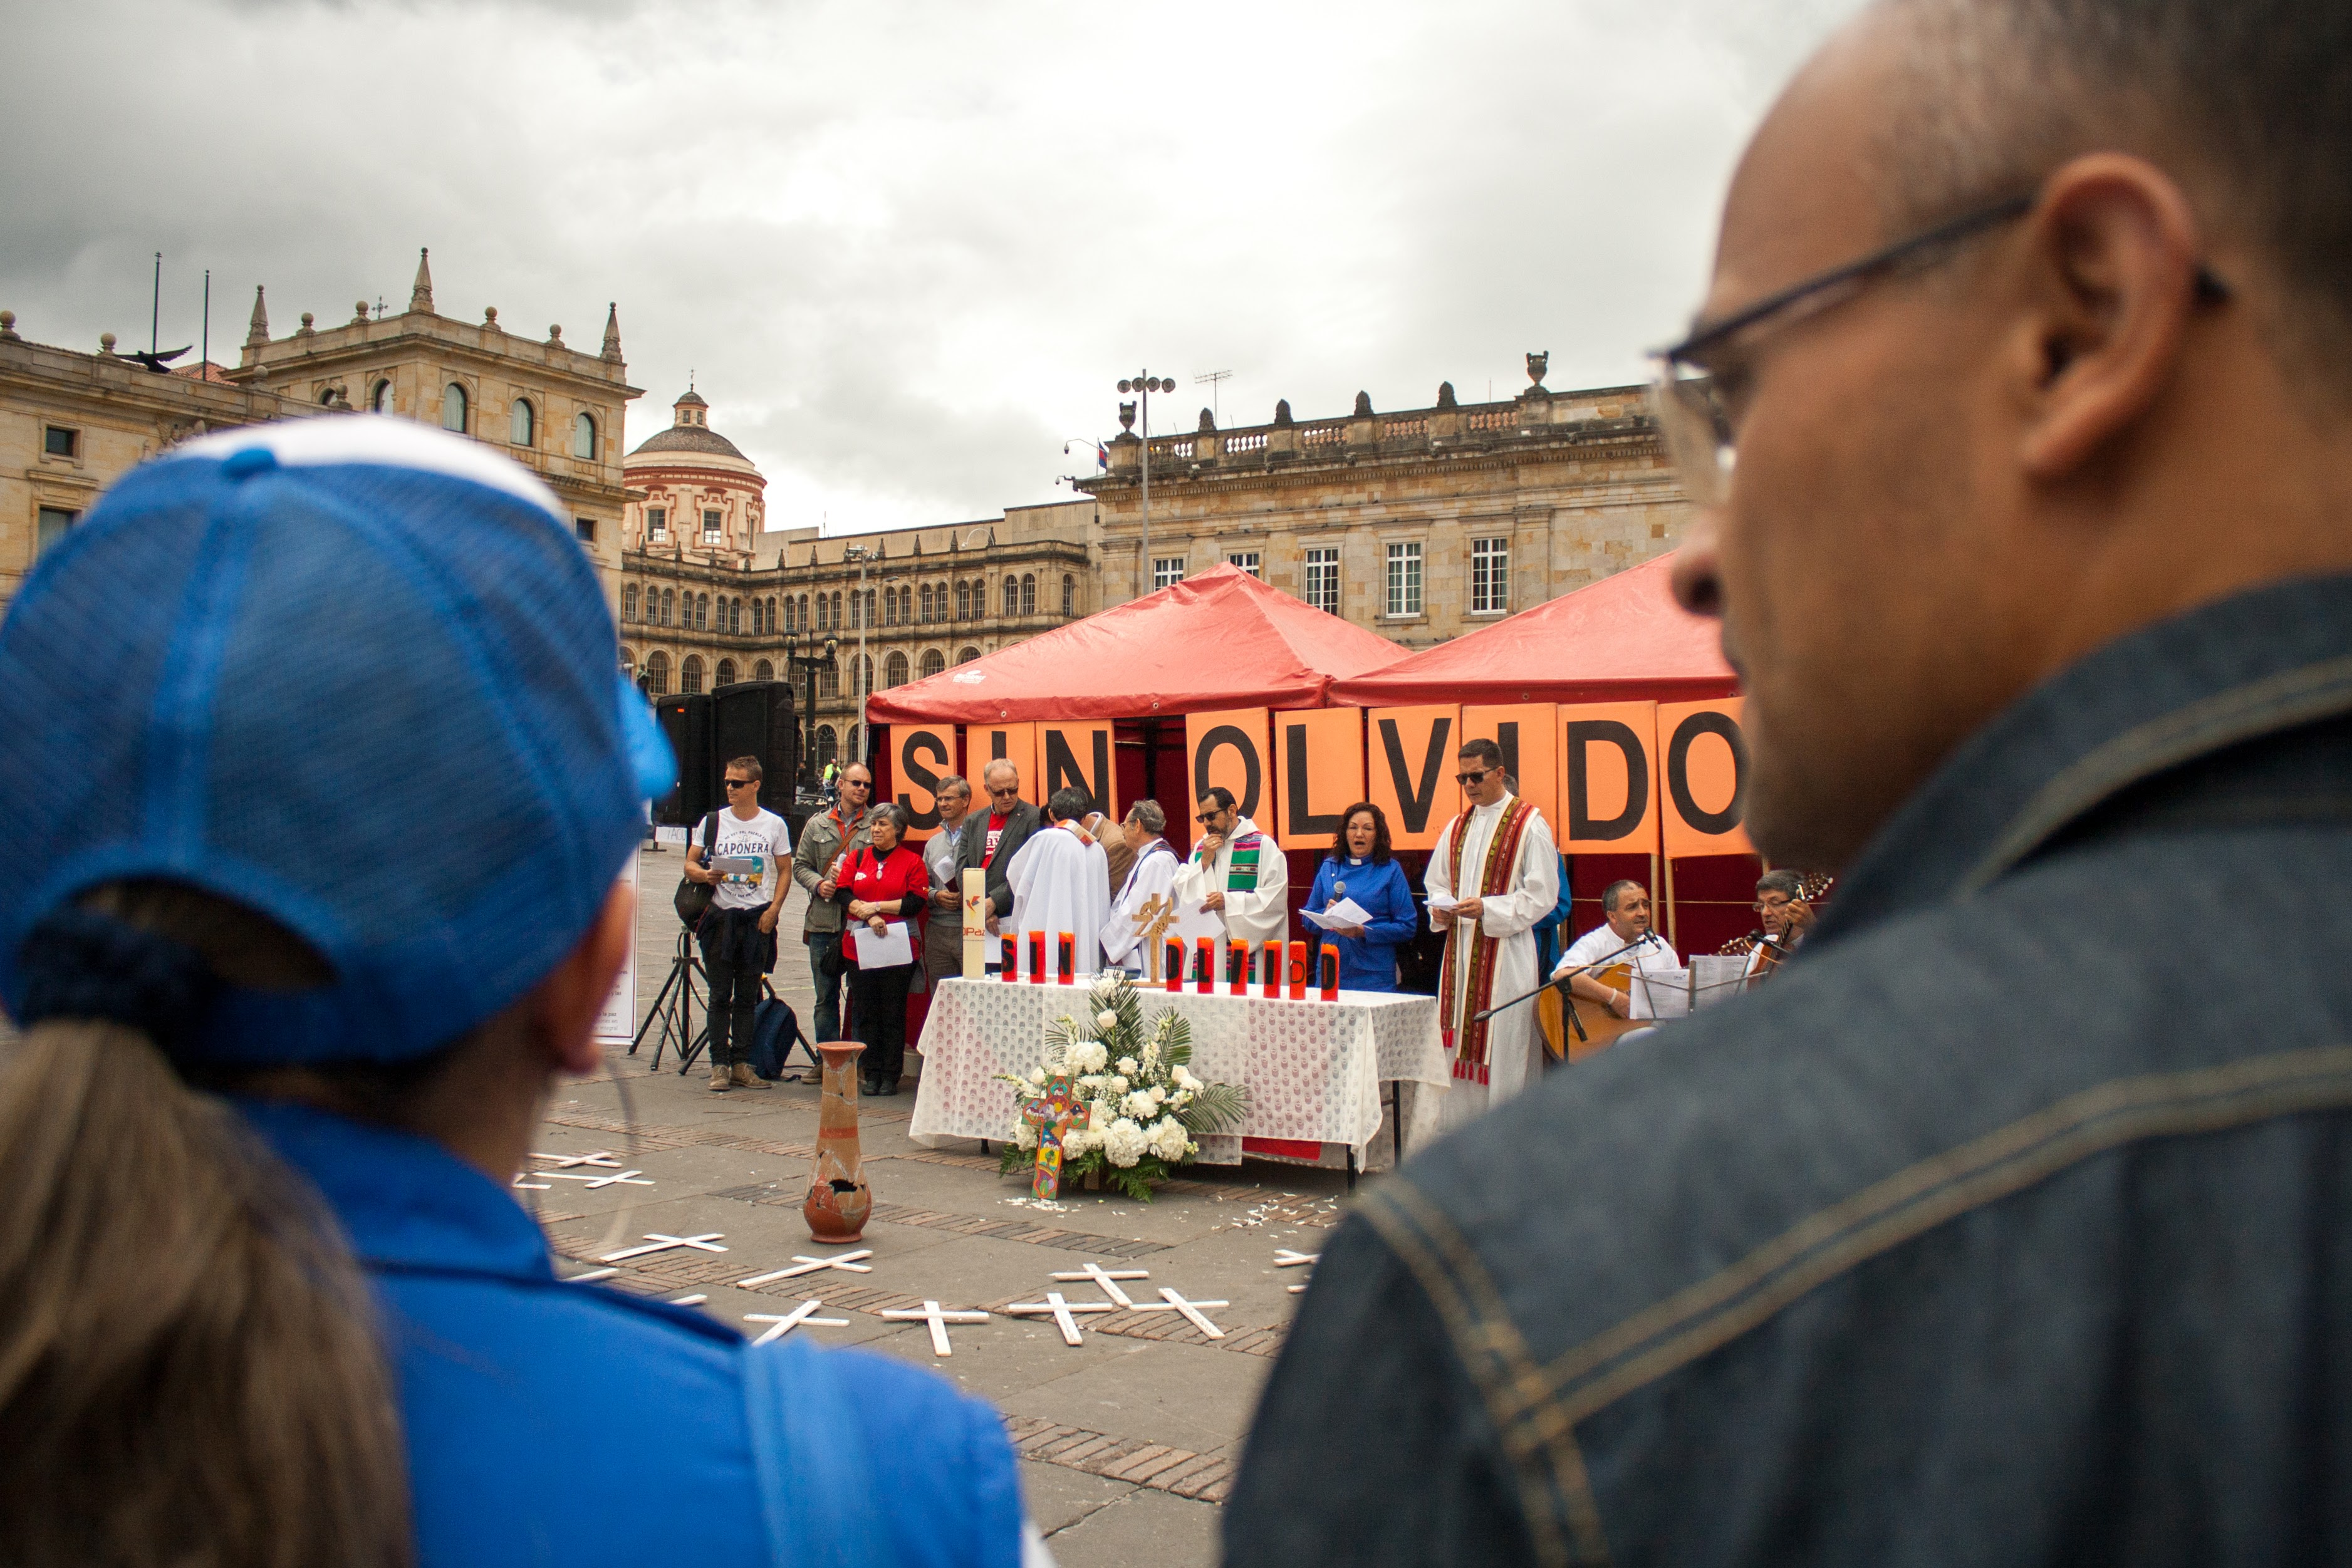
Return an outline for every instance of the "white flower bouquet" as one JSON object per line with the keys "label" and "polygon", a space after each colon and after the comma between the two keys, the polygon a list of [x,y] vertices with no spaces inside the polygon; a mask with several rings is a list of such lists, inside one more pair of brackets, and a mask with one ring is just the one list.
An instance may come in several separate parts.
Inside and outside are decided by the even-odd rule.
{"label": "white flower bouquet", "polygon": [[1089,994],[1090,1013],[1083,1019],[1065,1016],[1049,1025],[1043,1061],[1024,1075],[998,1075],[1015,1086],[1019,1101],[1000,1165],[1001,1174],[1034,1166],[1039,1136],[1031,1107],[1043,1100],[1054,1075],[1066,1074],[1076,1103],[1061,1145],[1063,1179],[1098,1177],[1129,1197],[1149,1201],[1153,1186],[1198,1155],[1197,1136],[1237,1127],[1246,1108],[1246,1091],[1240,1085],[1207,1082],[1191,1072],[1189,1023],[1172,1009],[1156,1017],[1147,1037],[1142,1019],[1141,994],[1131,977],[1113,972],[1098,977]]}

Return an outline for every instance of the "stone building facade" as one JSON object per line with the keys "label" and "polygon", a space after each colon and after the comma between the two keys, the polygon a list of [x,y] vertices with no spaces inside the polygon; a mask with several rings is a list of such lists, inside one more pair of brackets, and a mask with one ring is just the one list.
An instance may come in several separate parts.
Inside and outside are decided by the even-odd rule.
{"label": "stone building facade", "polygon": [[1101,503],[1098,547],[1105,603],[1132,598],[1143,571],[1155,588],[1223,560],[1242,565],[1278,588],[1412,648],[1432,645],[1675,549],[1687,511],[1638,386],[1554,392],[1542,386],[1546,355],[1528,355],[1529,388],[1508,402],[1461,405],[1447,383],[1432,407],[1380,414],[1360,392],[1349,416],[1296,421],[1285,401],[1269,425],[1219,431],[1205,409],[1193,434],[1150,438],[1150,567],[1142,565],[1142,442],[1132,430],[1133,404],[1120,405],[1124,434],[1110,444],[1108,471],[1076,483]]}

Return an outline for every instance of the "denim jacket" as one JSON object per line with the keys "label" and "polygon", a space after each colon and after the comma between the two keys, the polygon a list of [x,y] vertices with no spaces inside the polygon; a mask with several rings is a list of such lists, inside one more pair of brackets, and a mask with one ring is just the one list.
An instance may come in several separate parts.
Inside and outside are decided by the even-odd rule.
{"label": "denim jacket", "polygon": [[1433,1148],[1369,1194],[1330,1241],[1267,1389],[1223,1524],[1228,1563],[2277,1563],[2352,1560],[2352,578],[2283,582],[2127,635],[2027,694],[1951,755],[1851,866],[1815,935],[1771,986],[1563,1072]]}

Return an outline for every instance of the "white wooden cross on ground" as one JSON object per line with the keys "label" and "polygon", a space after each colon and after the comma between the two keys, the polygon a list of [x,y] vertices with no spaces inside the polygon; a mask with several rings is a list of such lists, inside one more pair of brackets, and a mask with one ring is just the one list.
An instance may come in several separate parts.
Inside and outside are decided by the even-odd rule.
{"label": "white wooden cross on ground", "polygon": [[619,1184],[646,1186],[656,1185],[651,1179],[639,1179],[643,1172],[634,1169],[606,1175],[553,1170],[528,1173],[550,1180],[558,1179],[582,1181],[591,1191]]}
{"label": "white wooden cross on ground", "polygon": [[1162,1287],[1159,1290],[1163,1301],[1137,1304],[1133,1310],[1139,1312],[1168,1310],[1177,1312],[1197,1327],[1210,1339],[1223,1339],[1224,1333],[1198,1309],[1206,1308],[1223,1308],[1231,1305],[1226,1300],[1190,1301],[1171,1288]]}
{"label": "white wooden cross on ground", "polygon": [[826,1258],[815,1258],[805,1255],[793,1255],[794,1266],[750,1278],[738,1281],[738,1288],[755,1288],[772,1281],[833,1269],[856,1273],[873,1272],[872,1266],[857,1261],[873,1256],[872,1249],[861,1249]]}
{"label": "white wooden cross on ground", "polygon": [[559,1277],[560,1282],[577,1283],[593,1282],[613,1277],[620,1271],[616,1268],[606,1267],[588,1270],[573,1275]]}
{"label": "white wooden cross on ground", "polygon": [[[1319,1253],[1305,1254],[1286,1249],[1277,1249],[1274,1266],[1279,1269],[1309,1266],[1319,1260]],[[1303,1293],[1307,1289],[1307,1285],[1302,1283],[1287,1286],[1287,1293]]]}
{"label": "white wooden cross on ground", "polygon": [[1002,1310],[1012,1315],[1052,1315],[1067,1344],[1074,1346],[1083,1345],[1083,1339],[1074,1313],[1097,1313],[1118,1310],[1110,1302],[1067,1302],[1059,1291],[1048,1291],[1045,1302],[1012,1304]]}
{"label": "white wooden cross on ground", "polygon": [[1089,1261],[1081,1271],[1052,1273],[1051,1278],[1056,1281],[1072,1281],[1091,1280],[1119,1307],[1131,1309],[1136,1304],[1114,1281],[1148,1279],[1149,1270],[1106,1270],[1097,1263]]}
{"label": "white wooden cross on ground", "polygon": [[646,1233],[645,1240],[648,1244],[625,1249],[601,1257],[600,1261],[613,1263],[637,1257],[683,1248],[694,1249],[715,1253],[722,1253],[730,1249],[714,1244],[723,1233],[713,1232],[693,1237],[680,1237],[659,1233]]}
{"label": "white wooden cross on ground", "polygon": [[848,1320],[816,1317],[813,1315],[821,1303],[819,1299],[803,1300],[792,1312],[784,1314],[745,1314],[745,1321],[764,1322],[772,1325],[751,1343],[756,1346],[768,1343],[787,1334],[795,1327],[805,1324],[812,1326],[847,1326]]}
{"label": "white wooden cross on ground", "polygon": [[693,1293],[669,1299],[668,1304],[685,1306],[701,1305],[709,1300],[706,1293]]}
{"label": "white wooden cross on ground", "polygon": [[550,1162],[559,1170],[584,1166],[618,1169],[622,1163],[608,1151],[598,1151],[592,1154],[573,1155],[532,1152],[526,1157]]}
{"label": "white wooden cross on ground", "polygon": [[943,1311],[936,1300],[926,1300],[920,1310],[888,1310],[877,1314],[887,1320],[905,1322],[927,1321],[935,1356],[945,1358],[952,1354],[946,1330],[947,1323],[975,1323],[986,1322],[991,1314],[982,1311]]}

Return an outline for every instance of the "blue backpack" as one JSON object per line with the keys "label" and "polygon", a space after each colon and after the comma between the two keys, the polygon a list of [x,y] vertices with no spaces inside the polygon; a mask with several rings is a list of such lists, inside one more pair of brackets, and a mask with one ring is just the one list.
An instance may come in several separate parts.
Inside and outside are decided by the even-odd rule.
{"label": "blue backpack", "polygon": [[772,1082],[783,1076],[793,1045],[799,1041],[813,1065],[819,1065],[816,1054],[798,1029],[796,1018],[789,1005],[771,993],[756,1005],[749,1062],[757,1077]]}

